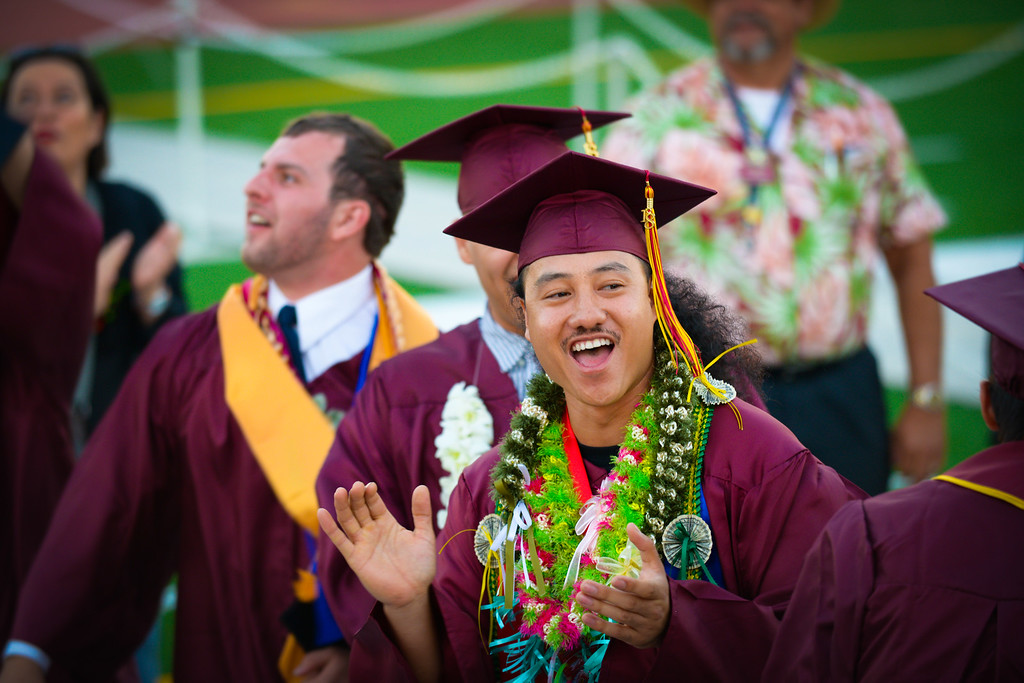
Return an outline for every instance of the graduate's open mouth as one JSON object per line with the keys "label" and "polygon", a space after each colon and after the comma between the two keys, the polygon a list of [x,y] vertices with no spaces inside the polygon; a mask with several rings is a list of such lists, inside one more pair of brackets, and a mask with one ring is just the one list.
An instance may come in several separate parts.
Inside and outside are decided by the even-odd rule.
{"label": "graduate's open mouth", "polygon": [[615,340],[607,336],[584,338],[573,342],[569,346],[570,353],[575,361],[585,369],[593,369],[601,366],[613,352],[615,347]]}

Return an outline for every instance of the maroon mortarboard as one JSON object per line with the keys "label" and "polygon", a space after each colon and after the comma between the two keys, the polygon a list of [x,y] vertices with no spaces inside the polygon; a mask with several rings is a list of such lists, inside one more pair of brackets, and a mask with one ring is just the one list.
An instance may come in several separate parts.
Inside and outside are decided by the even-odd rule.
{"label": "maroon mortarboard", "polygon": [[692,208],[715,193],[710,189],[577,152],[567,151],[501,192],[445,229],[445,233],[519,254],[519,270],[545,256],[603,251],[623,251],[649,261],[641,213],[646,208],[645,186],[649,176],[658,220],[664,224]]}
{"label": "maroon mortarboard", "polygon": [[493,105],[445,125],[391,152],[388,159],[461,162],[458,184],[458,202],[462,212],[466,213],[537,168],[566,151],[565,141],[584,133],[585,120],[594,129],[631,116],[627,113],[512,105]]}
{"label": "maroon mortarboard", "polygon": [[956,282],[930,288],[925,293],[992,334],[991,355],[991,370],[993,379],[1004,389],[1020,399],[1024,399],[1024,262],[1017,266]]}

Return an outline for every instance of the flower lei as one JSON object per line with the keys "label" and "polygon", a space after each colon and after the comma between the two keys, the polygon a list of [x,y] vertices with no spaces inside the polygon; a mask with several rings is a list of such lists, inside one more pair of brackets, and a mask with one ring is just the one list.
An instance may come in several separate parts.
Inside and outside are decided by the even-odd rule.
{"label": "flower lei", "polygon": [[480,456],[492,447],[494,438],[492,417],[479,395],[478,388],[463,381],[451,386],[441,416],[441,431],[435,439],[436,457],[447,474],[439,478],[441,507],[437,512],[437,523],[439,528],[444,526],[447,513],[447,503],[462,471]]}
{"label": "flower lei", "polygon": [[[532,518],[538,558],[529,571],[522,557],[515,573],[515,588],[522,611],[518,642],[531,639],[540,661],[561,651],[589,645],[596,635],[581,620],[583,612],[573,598],[582,580],[607,581],[616,574],[638,573],[639,561],[635,547],[627,541],[626,526],[631,522],[656,539],[664,556],[661,536],[669,521],[684,513],[698,512],[703,449],[712,411],[697,395],[685,400],[690,378],[684,367],[677,370],[662,340],[657,340],[655,368],[651,388],[637,405],[612,470],[596,496],[582,510],[596,532],[592,545],[581,554],[577,577],[566,581],[572,556],[579,543],[577,524],[581,516],[580,503],[569,472],[563,441],[564,392],[543,374],[532,379],[520,412],[513,417],[508,435],[502,445],[502,458],[490,473],[498,514],[505,518],[522,501],[528,508]],[[599,668],[600,655],[596,665],[588,661],[585,668],[593,681]]]}

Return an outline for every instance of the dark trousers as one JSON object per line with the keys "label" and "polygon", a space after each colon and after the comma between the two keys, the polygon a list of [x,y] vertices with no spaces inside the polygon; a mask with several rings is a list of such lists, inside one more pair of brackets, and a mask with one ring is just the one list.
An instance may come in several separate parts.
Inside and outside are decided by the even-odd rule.
{"label": "dark trousers", "polygon": [[814,455],[872,496],[886,490],[890,470],[888,433],[883,393],[874,356],[866,347],[839,361],[795,369],[787,367],[768,369],[763,386],[766,404],[770,413],[789,428]]}

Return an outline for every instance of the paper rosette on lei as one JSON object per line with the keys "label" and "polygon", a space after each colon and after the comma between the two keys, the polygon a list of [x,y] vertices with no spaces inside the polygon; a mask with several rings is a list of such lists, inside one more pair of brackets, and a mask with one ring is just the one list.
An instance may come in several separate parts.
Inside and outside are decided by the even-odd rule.
{"label": "paper rosette on lei", "polygon": [[491,551],[492,542],[504,525],[500,516],[492,513],[485,516],[479,524],[474,536],[474,548],[477,558],[486,569],[490,563],[490,569],[499,569],[500,559],[497,553]]}
{"label": "paper rosette on lei", "polygon": [[[710,529],[706,522],[698,515],[684,514],[675,518],[666,526],[662,540],[664,552],[667,561],[677,568],[686,569],[695,569],[706,563],[710,557],[713,543]],[[686,567],[683,566],[684,544],[686,556]]]}
{"label": "paper rosette on lei", "polygon": [[[706,384],[699,382],[693,382],[693,391],[708,405],[718,405],[728,403],[735,399],[737,395],[736,389],[730,384],[724,381],[712,377],[709,373],[705,372]],[[714,394],[706,385],[710,385],[716,388],[721,392],[721,396]]]}

